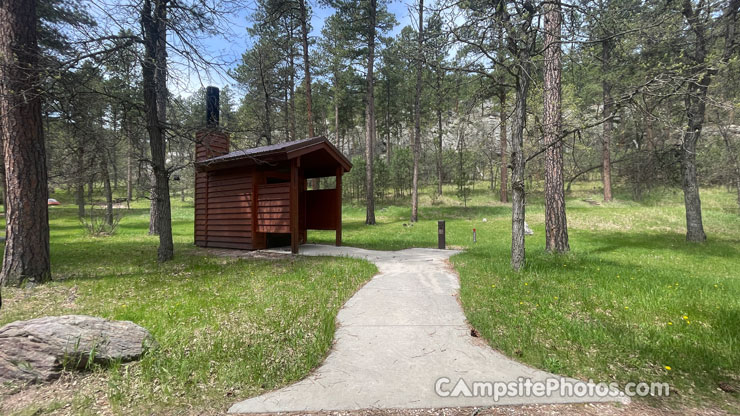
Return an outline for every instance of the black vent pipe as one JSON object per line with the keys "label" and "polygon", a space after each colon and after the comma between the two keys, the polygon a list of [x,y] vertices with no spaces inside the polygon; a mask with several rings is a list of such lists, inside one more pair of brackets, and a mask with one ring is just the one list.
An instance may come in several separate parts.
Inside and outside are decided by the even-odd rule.
{"label": "black vent pipe", "polygon": [[219,125],[219,120],[220,116],[219,109],[219,89],[216,87],[208,86],[206,90],[206,126],[209,128],[217,128]]}

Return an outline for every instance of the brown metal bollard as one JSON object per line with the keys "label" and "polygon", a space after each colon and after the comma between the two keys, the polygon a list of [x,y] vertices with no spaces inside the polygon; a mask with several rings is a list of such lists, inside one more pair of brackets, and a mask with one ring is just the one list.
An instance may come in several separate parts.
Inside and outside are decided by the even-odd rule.
{"label": "brown metal bollard", "polygon": [[440,249],[444,249],[446,248],[445,239],[445,221],[441,220],[439,221],[438,222],[438,248]]}

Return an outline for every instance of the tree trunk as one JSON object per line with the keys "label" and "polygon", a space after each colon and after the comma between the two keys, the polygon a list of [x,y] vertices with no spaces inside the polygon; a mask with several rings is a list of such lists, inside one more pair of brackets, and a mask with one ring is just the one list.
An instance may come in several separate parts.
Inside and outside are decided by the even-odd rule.
{"label": "tree trunk", "polygon": [[113,173],[113,178],[112,183],[114,191],[118,192],[119,186],[119,178],[118,161],[117,152],[114,148],[114,150],[111,155],[111,166]]}
{"label": "tree trunk", "polygon": [[696,171],[696,147],[703,125],[705,110],[705,102],[710,76],[705,74],[701,78],[699,82],[690,81],[686,99],[688,124],[683,136],[683,143],[681,147],[681,161],[682,181],[684,196],[687,227],[686,240],[694,242],[701,242],[707,240],[703,227],[700,195]]}
{"label": "tree trunk", "polygon": [[128,207],[133,197],[133,144],[133,140],[130,136],[128,139],[128,145],[126,173],[126,180],[127,182],[126,187],[126,191],[127,205]]}
{"label": "tree trunk", "polygon": [[112,111],[112,123],[111,121],[113,132],[115,139],[111,144],[112,150],[110,153],[110,157],[109,164],[111,168],[113,173],[113,177],[112,182],[113,190],[118,191],[118,182],[119,182],[117,153],[117,144],[119,140],[119,136],[121,128],[120,126],[120,122],[118,118],[118,110],[114,108]]}
{"label": "tree trunk", "polygon": [[4,285],[18,286],[25,281],[40,283],[51,280],[50,261],[46,156],[41,114],[41,100],[38,89],[39,75],[39,53],[37,41],[37,27],[36,2],[25,0],[5,0],[0,3],[0,109],[6,192],[6,241],[0,281]]}
{"label": "tree trunk", "polygon": [[293,32],[291,28],[289,31],[289,42],[290,46],[289,51],[289,68],[288,103],[289,110],[287,113],[289,124],[289,140],[297,140],[297,135],[295,113],[295,96],[294,98],[295,90],[295,54],[293,46]]}
{"label": "tree trunk", "polygon": [[108,169],[108,162],[107,157],[103,156],[101,151],[101,157],[100,168],[102,176],[104,188],[104,192],[106,200],[106,204],[105,221],[108,226],[113,226],[113,197],[110,177]]}
{"label": "tree trunk", "polygon": [[156,61],[155,76],[157,105],[157,114],[160,124],[166,125],[167,119],[167,103],[168,99],[167,78],[167,10],[167,4],[168,0],[155,0],[158,3],[156,20],[157,30],[156,46],[155,57]]}
{"label": "tree trunk", "polygon": [[150,211],[149,232],[148,230],[149,235],[158,235],[158,218],[160,217],[159,212],[158,198],[156,193],[157,191],[156,178],[152,170],[152,176],[149,177],[150,189]]}
{"label": "tree trunk", "polygon": [[611,168],[611,158],[610,149],[613,132],[613,122],[611,118],[613,110],[613,101],[611,95],[611,85],[607,78],[607,73],[612,70],[610,60],[613,43],[609,40],[602,41],[602,82],[603,104],[603,114],[605,121],[603,125],[602,138],[602,170],[603,198],[605,202],[612,201]]}
{"label": "tree trunk", "polygon": [[308,27],[307,20],[308,18],[305,0],[299,0],[299,4],[302,35],[302,41],[304,65],[304,76],[306,95],[307,118],[308,134],[310,138],[315,136],[313,120],[312,103],[312,89],[310,63],[309,58]]}
{"label": "tree trunk", "polygon": [[506,112],[506,92],[502,87],[499,91],[500,111],[500,144],[501,164],[500,169],[501,185],[500,192],[500,201],[506,203],[508,202],[508,160],[507,147],[507,130],[506,121],[507,117]]}
{"label": "tree trunk", "polygon": [[465,172],[464,161],[464,148],[465,144],[464,139],[465,138],[464,133],[463,120],[461,119],[458,123],[457,133],[458,151],[458,193],[463,197],[464,203],[464,207],[467,207],[467,192],[465,191],[467,179]]}
{"label": "tree trunk", "polygon": [[155,5],[154,16],[151,9],[152,0],[144,0],[144,5],[142,11],[142,26],[144,30],[144,37],[145,55],[142,61],[142,72],[145,112],[151,152],[151,162],[155,183],[154,191],[157,209],[152,215],[156,215],[156,221],[159,237],[158,258],[160,262],[171,260],[174,254],[172,236],[170,200],[168,177],[169,175],[166,166],[166,146],[163,126],[159,118],[157,80],[155,73],[157,64],[157,53],[160,25],[156,22],[163,21],[166,15],[165,11],[167,0],[154,0]]}
{"label": "tree trunk", "polygon": [[489,159],[489,176],[490,174],[489,183],[489,189],[492,191],[496,190],[495,189],[495,180],[496,176],[495,169],[495,164],[493,161],[493,159]]}
{"label": "tree trunk", "polygon": [[697,124],[696,120],[690,122],[684,134],[684,138],[681,153],[681,168],[683,181],[682,182],[684,195],[687,229],[686,240],[693,242],[702,242],[706,240],[706,235],[703,228],[701,205],[696,169],[696,146],[701,130],[701,123]]}
{"label": "tree trunk", "polygon": [[292,141],[293,136],[292,132],[291,121],[290,100],[291,100],[290,96],[289,91],[291,87],[289,85],[293,82],[289,82],[284,90],[283,95],[284,100],[283,105],[283,109],[285,132],[285,141]]}
{"label": "tree trunk", "polygon": [[[156,42],[154,76],[155,80],[157,117],[161,126],[165,126],[167,120],[166,113],[168,96],[167,83],[167,67],[166,22],[167,0],[154,0],[157,5],[156,9],[158,14],[154,16],[157,34],[153,41]],[[161,217],[159,204],[160,198],[155,194],[159,188],[156,182],[156,172],[152,178],[150,219],[149,235],[157,235],[160,231],[160,226],[158,222]],[[166,142],[164,127],[161,128],[162,141]]]}
{"label": "tree trunk", "polygon": [[418,222],[418,186],[419,164],[421,149],[421,108],[420,103],[422,91],[423,57],[423,12],[424,4],[423,0],[419,0],[418,29],[418,46],[416,68],[416,85],[414,103],[414,134],[413,157],[412,201],[412,210],[410,222]]}
{"label": "tree trunk", "polygon": [[437,114],[437,128],[436,157],[437,189],[437,193],[440,197],[443,193],[443,127],[443,113],[442,104],[443,100],[442,81],[443,72],[441,68],[437,68],[436,80],[437,98],[436,112]]}
{"label": "tree trunk", "polygon": [[[2,145],[0,142],[0,187],[2,187],[2,192],[1,196],[2,198],[3,212],[3,216],[7,218],[7,190],[5,177],[4,154],[4,150]],[[4,138],[3,132],[2,121],[2,116],[0,113],[0,141]],[[7,226],[6,228],[6,236],[7,234]]]}
{"label": "tree trunk", "polygon": [[655,136],[652,115],[649,114],[645,116],[646,130],[646,143],[648,152],[655,152]]}
{"label": "tree trunk", "polygon": [[[312,106],[312,87],[309,52],[307,20],[308,19],[305,0],[299,0],[300,18],[301,18],[302,40],[304,67],[304,76],[306,101],[308,136],[311,137],[315,137],[315,133]],[[312,178],[311,183],[312,189],[316,190],[320,188],[320,178]]]}
{"label": "tree trunk", "polygon": [[[340,151],[344,151],[339,132],[339,105],[338,88],[335,84],[334,102],[335,130],[335,140],[336,144]],[[335,83],[338,81],[335,75]]]}
{"label": "tree trunk", "polygon": [[392,160],[392,150],[391,127],[391,121],[390,98],[390,94],[391,88],[389,79],[387,79],[385,84],[386,88],[386,107],[385,111],[386,139],[386,146],[387,144],[386,155],[387,165],[390,167]]}
{"label": "tree trunk", "polygon": [[85,182],[84,152],[84,146],[79,142],[76,150],[77,166],[75,189],[75,198],[78,209],[78,218],[84,218],[85,214],[85,192],[84,187]]}
{"label": "tree trunk", "polygon": [[375,216],[374,186],[373,161],[374,145],[376,133],[375,111],[374,98],[374,69],[376,26],[377,0],[370,0],[369,4],[368,43],[367,74],[366,111],[366,147],[365,151],[366,161],[366,225],[373,225],[376,223]]}
{"label": "tree trunk", "polygon": [[532,66],[527,53],[520,53],[519,62],[526,68],[521,69],[516,81],[516,97],[512,135],[512,150],[511,154],[512,174],[512,233],[511,264],[514,270],[519,270],[524,266],[525,258],[525,235],[524,231],[525,213],[525,165],[526,161],[523,151],[523,140],[526,117],[527,96],[530,83],[530,77]]}
{"label": "tree trunk", "polygon": [[265,120],[263,128],[263,134],[267,145],[272,145],[272,130],[270,108],[270,98],[269,94],[265,88],[264,99],[264,104],[265,116],[264,120]]}
{"label": "tree trunk", "polygon": [[702,242],[706,240],[706,235],[703,229],[701,203],[696,168],[696,148],[703,126],[706,109],[706,99],[709,86],[711,82],[711,69],[706,68],[707,46],[705,22],[699,17],[700,10],[692,10],[689,2],[682,12],[695,36],[695,49],[692,57],[696,68],[689,75],[685,101],[687,120],[687,127],[683,135],[683,142],[681,148],[681,166],[687,228],[686,240],[692,242]]}
{"label": "tree trunk", "polygon": [[264,98],[263,103],[264,110],[263,133],[262,133],[267,145],[272,145],[272,127],[270,117],[270,93],[267,86],[267,82],[265,72],[265,63],[262,54],[262,47],[258,45],[257,49],[259,56],[259,69],[260,81]]}
{"label": "tree trunk", "polygon": [[544,89],[543,93],[544,103],[544,141],[547,148],[545,156],[545,208],[546,250],[561,253],[569,250],[564,191],[562,145],[561,136],[561,47],[560,43],[561,33],[561,12],[559,4],[547,3],[545,9]]}

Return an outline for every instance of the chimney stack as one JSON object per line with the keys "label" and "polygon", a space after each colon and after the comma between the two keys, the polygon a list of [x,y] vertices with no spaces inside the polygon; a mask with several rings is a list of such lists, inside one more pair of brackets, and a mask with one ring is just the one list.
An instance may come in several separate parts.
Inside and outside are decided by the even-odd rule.
{"label": "chimney stack", "polygon": [[219,127],[219,117],[220,119],[219,104],[220,100],[218,87],[208,86],[206,90],[206,127],[213,129]]}
{"label": "chimney stack", "polygon": [[219,129],[219,120],[220,116],[219,111],[219,89],[209,85],[206,89],[206,125],[204,129],[196,133],[195,157],[197,161],[211,158],[229,153],[229,135]]}

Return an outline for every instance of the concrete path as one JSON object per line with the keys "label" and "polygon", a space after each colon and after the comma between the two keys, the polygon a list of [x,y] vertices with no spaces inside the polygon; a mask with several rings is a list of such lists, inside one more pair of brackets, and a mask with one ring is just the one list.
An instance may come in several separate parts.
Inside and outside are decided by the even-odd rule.
{"label": "concrete path", "polygon": [[456,251],[428,249],[410,249],[394,252],[373,251],[346,247],[303,245],[300,250],[301,255],[349,256],[366,259],[378,265],[379,273],[353,296],[337,314],[338,327],[333,348],[323,364],[306,378],[290,386],[234,404],[229,413],[246,413],[394,408],[430,408],[484,406],[501,404],[561,403],[603,401],[629,401],[625,398],[602,398],[593,396],[573,397],[556,394],[545,397],[519,395],[500,397],[496,402],[490,394],[478,397],[450,394],[460,378],[472,391],[474,382],[511,382],[523,377],[540,382],[556,376],[526,366],[503,356],[486,345],[478,338],[473,337],[457,298],[459,281],[445,261]]}

